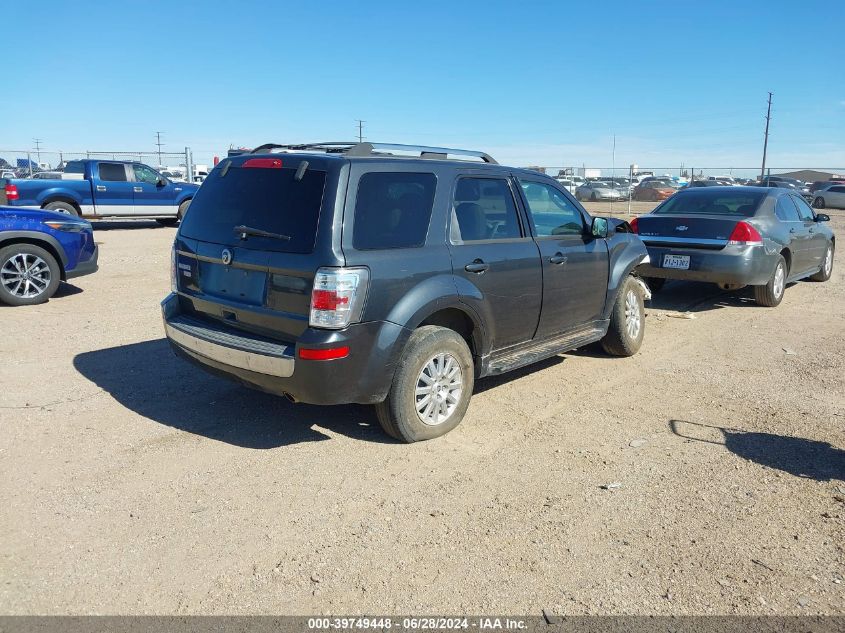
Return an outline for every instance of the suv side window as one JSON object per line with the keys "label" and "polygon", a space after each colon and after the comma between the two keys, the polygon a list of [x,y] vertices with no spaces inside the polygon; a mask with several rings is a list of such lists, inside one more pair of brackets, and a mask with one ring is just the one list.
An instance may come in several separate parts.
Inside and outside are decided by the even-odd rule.
{"label": "suv side window", "polygon": [[578,208],[556,189],[548,184],[530,181],[520,181],[528,204],[529,214],[534,224],[536,237],[568,235],[582,235],[585,229],[583,218]]}
{"label": "suv side window", "polygon": [[454,198],[450,241],[456,243],[489,240],[522,238],[514,197],[507,179],[501,178],[461,177],[457,182]]}
{"label": "suv side window", "polygon": [[781,196],[776,203],[775,211],[776,215],[781,221],[788,222],[796,222],[800,221],[797,209],[794,207],[796,206],[789,201],[790,196]]}
{"label": "suv side window", "polygon": [[807,204],[805,200],[796,196],[789,196],[793,201],[798,210],[801,221],[810,222],[815,221],[815,215],[811,207]]}
{"label": "suv side window", "polygon": [[109,163],[101,162],[99,165],[99,176],[101,181],[118,182],[126,182],[127,180],[125,166],[119,163]]}
{"label": "suv side window", "polygon": [[369,250],[420,247],[424,244],[432,213],[437,177],[432,173],[372,172],[362,175],[359,181],[354,216],[353,247],[358,250]]}
{"label": "suv side window", "polygon": [[133,164],[134,175],[136,181],[152,184],[157,184],[160,176],[152,169],[145,165],[137,164]]}

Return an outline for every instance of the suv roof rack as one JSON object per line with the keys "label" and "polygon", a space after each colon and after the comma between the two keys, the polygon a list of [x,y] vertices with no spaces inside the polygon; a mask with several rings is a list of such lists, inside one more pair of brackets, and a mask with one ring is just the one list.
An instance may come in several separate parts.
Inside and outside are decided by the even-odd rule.
{"label": "suv roof rack", "polygon": [[450,155],[458,157],[473,157],[489,164],[498,164],[496,160],[486,153],[478,151],[449,148],[414,145],[364,142],[320,142],[318,143],[286,144],[267,143],[257,147],[250,152],[251,154],[270,152],[277,149],[292,151],[306,151],[313,150],[343,154],[356,157],[369,156],[373,155],[400,158],[405,157],[395,155],[389,152],[396,151],[419,153],[418,158],[441,160],[448,160]]}

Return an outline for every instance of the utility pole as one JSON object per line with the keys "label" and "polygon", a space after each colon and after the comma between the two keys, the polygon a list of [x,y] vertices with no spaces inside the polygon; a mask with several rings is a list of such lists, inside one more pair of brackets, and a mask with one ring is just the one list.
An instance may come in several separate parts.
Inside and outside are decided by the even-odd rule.
{"label": "utility pole", "polygon": [[160,140],[160,136],[161,132],[156,132],[157,141],[156,145],[158,146],[158,165],[157,167],[159,170],[162,166],[162,159],[161,154],[162,154],[161,150],[162,144]]}
{"label": "utility pole", "polygon": [[765,131],[764,142],[763,155],[760,180],[762,184],[765,177],[767,150],[767,146],[769,131],[769,127],[771,115],[771,106],[773,93],[769,91]]}
{"label": "utility pole", "polygon": [[40,166],[40,149],[41,139],[35,138],[33,140],[35,144],[36,153],[37,157],[37,161]]}
{"label": "utility pole", "polygon": [[363,142],[363,125],[366,121],[358,119],[357,121],[358,125],[358,141],[359,143]]}

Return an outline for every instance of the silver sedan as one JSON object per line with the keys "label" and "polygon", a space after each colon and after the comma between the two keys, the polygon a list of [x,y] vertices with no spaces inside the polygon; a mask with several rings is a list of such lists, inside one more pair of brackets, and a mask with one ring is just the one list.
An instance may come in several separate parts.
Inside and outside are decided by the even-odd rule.
{"label": "silver sedan", "polygon": [[822,189],[816,190],[813,194],[813,206],[817,209],[832,208],[845,209],[845,184],[833,184]]}
{"label": "silver sedan", "polygon": [[589,200],[593,201],[604,200],[621,200],[623,196],[611,183],[603,181],[592,181],[586,183],[575,190],[575,197],[579,200]]}

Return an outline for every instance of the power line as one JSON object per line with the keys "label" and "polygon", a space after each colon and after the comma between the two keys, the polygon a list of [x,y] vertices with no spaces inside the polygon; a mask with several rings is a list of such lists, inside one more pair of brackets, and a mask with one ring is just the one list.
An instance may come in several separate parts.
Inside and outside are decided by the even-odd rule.
{"label": "power line", "polygon": [[765,176],[767,145],[769,133],[769,127],[771,115],[771,106],[773,93],[769,91],[768,102],[764,140],[763,156],[762,161],[761,174],[760,178],[762,183]]}

